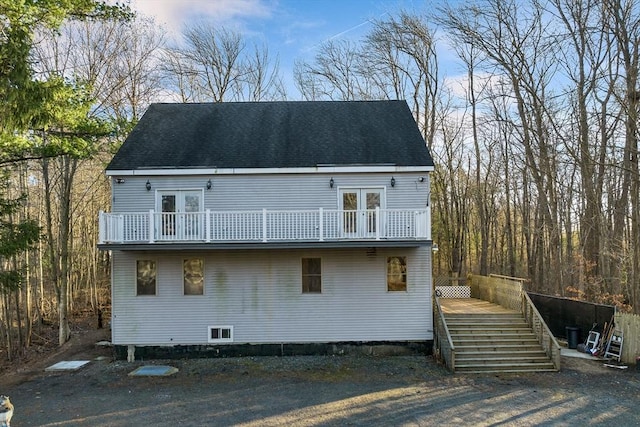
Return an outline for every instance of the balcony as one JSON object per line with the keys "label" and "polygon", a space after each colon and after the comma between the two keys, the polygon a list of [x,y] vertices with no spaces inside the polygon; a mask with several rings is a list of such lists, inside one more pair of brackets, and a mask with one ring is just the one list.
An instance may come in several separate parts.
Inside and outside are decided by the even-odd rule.
{"label": "balcony", "polygon": [[430,241],[430,209],[414,209],[408,210],[382,209],[350,211],[346,210],[329,210],[320,208],[315,210],[300,210],[292,211],[278,210],[240,211],[213,211],[181,213],[167,213],[152,211],[137,213],[99,213],[99,245],[106,247],[125,244],[150,244],[183,243],[212,244],[247,243],[302,242],[306,243],[325,242]]}

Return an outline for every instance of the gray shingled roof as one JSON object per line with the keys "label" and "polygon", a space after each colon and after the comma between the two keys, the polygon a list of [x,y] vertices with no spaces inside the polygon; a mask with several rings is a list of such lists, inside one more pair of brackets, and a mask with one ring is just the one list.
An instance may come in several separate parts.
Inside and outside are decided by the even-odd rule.
{"label": "gray shingled roof", "polygon": [[109,171],[155,168],[270,168],[313,167],[319,165],[386,164],[401,166],[433,166],[433,161],[417,126],[405,101],[323,101],[319,102],[285,101],[281,102],[175,104],[152,104],[107,167]]}

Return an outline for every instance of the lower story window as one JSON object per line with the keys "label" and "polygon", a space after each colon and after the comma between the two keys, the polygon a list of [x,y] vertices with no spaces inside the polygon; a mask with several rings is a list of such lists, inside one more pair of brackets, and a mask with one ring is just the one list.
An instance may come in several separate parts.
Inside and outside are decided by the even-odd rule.
{"label": "lower story window", "polygon": [[233,342],[233,326],[209,326],[208,342],[210,343]]}
{"label": "lower story window", "polygon": [[183,260],[183,289],[184,295],[203,295],[204,287],[204,260],[199,258],[193,258]]}
{"label": "lower story window", "polygon": [[321,258],[302,258],[302,293],[321,293],[322,284],[321,275],[322,267],[321,262]]}
{"label": "lower story window", "polygon": [[157,270],[156,261],[152,260],[136,260],[136,295],[156,295],[157,277]]}
{"label": "lower story window", "polygon": [[393,256],[387,258],[387,291],[407,291],[406,261],[406,257],[402,256]]}

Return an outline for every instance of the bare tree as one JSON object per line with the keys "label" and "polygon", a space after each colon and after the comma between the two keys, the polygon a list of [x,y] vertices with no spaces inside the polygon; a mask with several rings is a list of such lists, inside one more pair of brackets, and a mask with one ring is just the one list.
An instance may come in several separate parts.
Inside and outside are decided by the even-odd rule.
{"label": "bare tree", "polygon": [[314,100],[325,99],[346,101],[351,100],[368,99],[368,93],[361,88],[366,86],[360,73],[361,51],[356,44],[346,41],[336,41],[330,40],[320,46],[312,64],[300,61],[295,64],[294,75],[299,89],[305,99]]}
{"label": "bare tree", "polygon": [[[438,112],[440,81],[434,32],[426,23],[425,19],[402,11],[397,18],[392,17],[385,21],[376,22],[373,30],[367,37],[365,47],[366,54],[374,61],[374,66],[366,69],[378,70],[377,77],[381,71],[391,77],[389,84],[393,89],[393,94],[409,100],[414,114],[421,128],[428,146],[432,148],[436,131],[436,119]],[[375,80],[380,81],[379,77]]]}
{"label": "bare tree", "polygon": [[434,157],[436,168],[432,178],[433,193],[437,195],[433,202],[434,212],[438,212],[434,219],[434,240],[439,242],[439,253],[444,251],[448,274],[457,277],[464,274],[467,270],[469,235],[469,223],[470,217],[468,213],[472,202],[471,197],[471,183],[470,176],[466,173],[471,156],[464,142],[465,138],[463,122],[451,119],[441,120],[442,125],[439,134],[442,139],[440,150],[434,150]]}
{"label": "bare tree", "polygon": [[123,121],[139,119],[149,103],[157,100],[162,95],[161,75],[159,69],[160,58],[157,51],[165,45],[164,34],[151,20],[138,17],[131,21],[101,21],[89,20],[68,22],[57,32],[48,31],[41,34],[42,41],[35,46],[34,54],[43,76],[57,74],[69,79],[81,81],[90,86],[92,96],[95,101],[91,113],[95,117],[107,118]]}
{"label": "bare tree", "polygon": [[440,80],[438,72],[435,37],[423,18],[402,12],[398,18],[392,17],[388,20],[375,22],[373,28],[360,44],[344,40],[330,40],[321,44],[312,62],[298,61],[295,66],[294,75],[297,86],[305,99],[357,100],[378,99],[407,99],[428,145],[433,145],[436,128],[436,120],[439,98]]}
{"label": "bare tree", "polygon": [[[108,76],[102,86],[112,86],[114,91],[109,91],[109,96],[102,96],[95,92],[96,96],[112,117],[121,122],[132,121],[137,122],[150,103],[161,99],[163,88],[161,83],[160,58],[159,51],[166,43],[164,34],[152,21],[141,18],[133,22],[120,23],[119,38],[125,40],[126,46],[118,55],[113,75]],[[95,33],[100,29],[94,29]],[[104,22],[103,26],[109,24]]]}
{"label": "bare tree", "polygon": [[277,57],[272,63],[267,46],[258,47],[254,46],[253,55],[247,58],[247,69],[244,81],[245,90],[248,94],[238,94],[238,98],[253,102],[267,100],[267,101],[282,100],[286,99],[287,94],[281,77],[279,73],[279,60]]}
{"label": "bare tree", "polygon": [[483,175],[483,161],[490,161],[491,151],[484,152],[481,148],[480,141],[478,117],[478,96],[481,96],[482,88],[486,84],[487,78],[484,85],[480,82],[476,83],[476,74],[475,70],[477,60],[474,46],[463,46],[458,47],[458,55],[464,62],[467,68],[468,86],[466,93],[467,95],[467,102],[471,110],[471,127],[472,137],[475,154],[475,206],[478,218],[477,228],[479,228],[480,236],[480,246],[477,252],[479,255],[479,273],[482,275],[488,275],[489,271],[489,231],[490,225],[489,218],[488,193],[486,185],[487,181]]}
{"label": "bare tree", "polygon": [[556,152],[552,140],[554,117],[550,112],[547,95],[550,81],[553,77],[555,63],[554,44],[545,37],[545,24],[542,18],[544,11],[536,4],[531,4],[526,7],[512,0],[489,0],[485,8],[469,4],[456,8],[444,7],[439,22],[448,29],[454,38],[477,49],[494,72],[502,74],[508,79],[518,115],[521,144],[524,150],[527,169],[536,188],[538,217],[541,223],[535,235],[537,247],[541,249],[535,253],[537,259],[531,264],[538,266],[533,278],[540,283],[556,283],[556,291],[563,291],[563,278],[561,274],[560,230],[558,204]]}
{"label": "bare tree", "polygon": [[[43,148],[53,141],[74,141],[75,149],[58,156],[42,159],[39,172],[43,186],[44,220],[50,281],[55,289],[59,318],[59,343],[63,344],[70,336],[69,318],[75,299],[74,293],[89,288],[88,292],[95,296],[97,291],[88,280],[80,286],[76,280],[78,271],[96,271],[99,258],[95,248],[95,231],[79,236],[74,229],[84,215],[90,215],[92,228],[97,228],[94,218],[97,206],[90,212],[85,211],[87,190],[76,185],[79,170],[101,150],[109,152],[110,139],[105,134],[121,127],[128,129],[131,122],[136,120],[153,98],[158,95],[155,51],[162,42],[161,34],[146,22],[131,23],[118,21],[106,22],[87,20],[66,23],[59,32],[42,33],[42,39],[32,54],[39,65],[38,71],[43,79],[64,78],[75,91],[76,101],[54,106],[57,113],[50,127],[38,131],[34,136],[41,138]],[[109,186],[100,173],[103,163],[97,162],[89,167],[96,175],[94,191],[104,194]],[[97,297],[89,301],[95,310],[98,304]],[[95,255],[90,258],[77,257],[82,253]]]}
{"label": "bare tree", "polygon": [[638,167],[638,141],[639,137],[638,128],[638,122],[640,111],[640,87],[639,83],[640,61],[640,9],[635,1],[609,0],[604,2],[604,7],[607,19],[605,28],[609,30],[617,46],[618,58],[623,72],[621,76],[623,86],[617,100],[621,106],[621,111],[624,117],[624,148],[622,194],[616,205],[622,213],[616,213],[614,224],[614,232],[621,229],[623,222],[622,216],[626,211],[625,206],[630,201],[631,222],[629,244],[631,249],[630,262],[627,266],[629,277],[627,284],[631,302],[636,312],[640,313],[640,171]]}
{"label": "bare tree", "polygon": [[[560,48],[559,62],[569,80],[566,90],[568,94],[566,106],[568,121],[563,141],[567,154],[578,169],[580,184],[578,194],[584,207],[580,215],[580,256],[574,266],[579,272],[572,276],[575,281],[584,283],[596,281],[603,273],[602,265],[603,245],[601,238],[603,230],[603,211],[602,200],[603,194],[604,162],[607,146],[610,142],[606,132],[597,132],[597,127],[592,126],[594,116],[590,109],[590,104],[599,104],[598,98],[603,97],[605,105],[610,97],[612,86],[606,84],[603,91],[601,75],[605,62],[610,58],[611,44],[600,30],[603,17],[601,3],[592,0],[576,1],[553,0],[551,11],[564,26],[564,30],[559,30],[554,35]],[[585,289],[588,298],[594,297],[588,293],[596,290],[589,287]],[[570,227],[570,219],[565,221]],[[567,239],[569,245],[572,239]]]}
{"label": "bare tree", "polygon": [[183,43],[165,50],[164,59],[164,74],[171,90],[184,102],[214,102],[275,99],[284,99],[286,95],[279,72],[279,63],[277,59],[272,62],[266,47],[254,46],[253,51],[247,49],[245,40],[239,33],[202,22],[185,28],[183,32]]}

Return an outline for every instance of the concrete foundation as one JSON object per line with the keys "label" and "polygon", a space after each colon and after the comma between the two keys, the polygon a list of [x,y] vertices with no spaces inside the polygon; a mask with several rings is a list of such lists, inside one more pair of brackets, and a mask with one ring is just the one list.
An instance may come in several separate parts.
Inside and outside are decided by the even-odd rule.
{"label": "concrete foundation", "polygon": [[352,342],[330,343],[262,344],[199,345],[155,346],[114,345],[116,357],[131,362],[135,360],[222,357],[271,356],[331,355],[360,355],[383,356],[410,355],[422,354],[427,355],[432,354],[433,340],[417,342]]}

